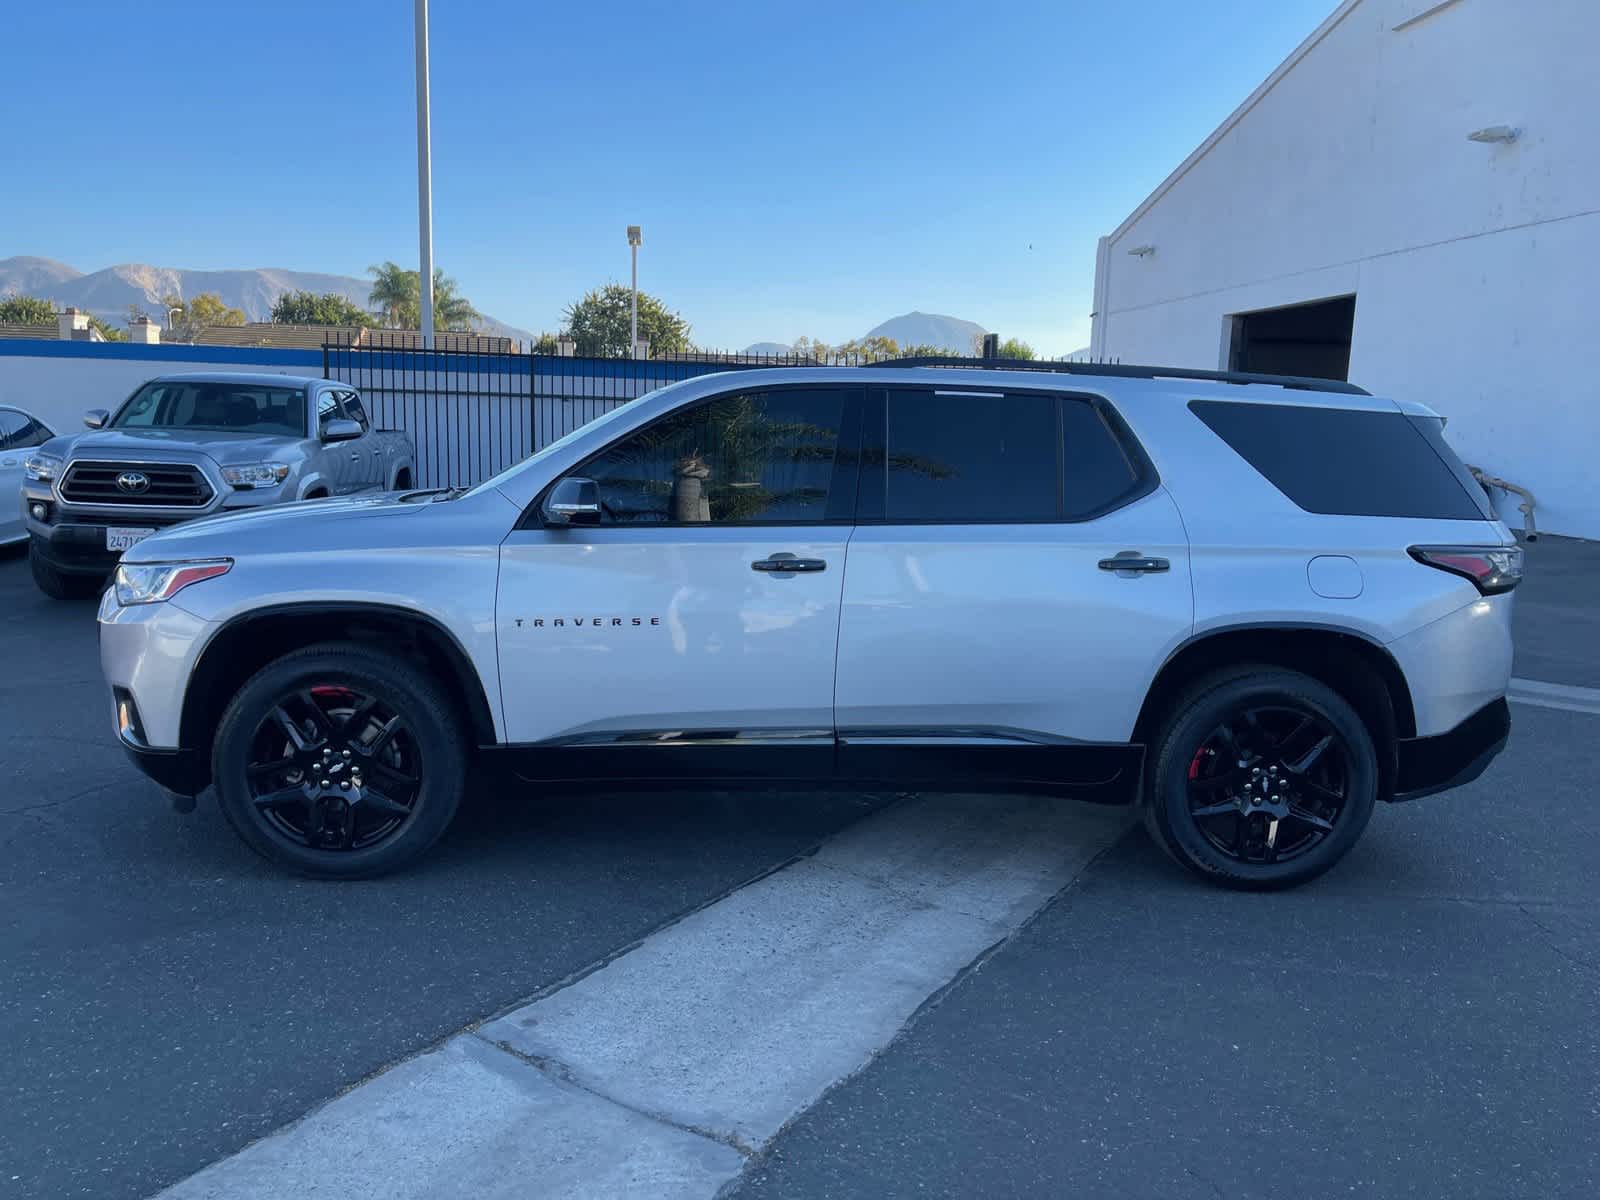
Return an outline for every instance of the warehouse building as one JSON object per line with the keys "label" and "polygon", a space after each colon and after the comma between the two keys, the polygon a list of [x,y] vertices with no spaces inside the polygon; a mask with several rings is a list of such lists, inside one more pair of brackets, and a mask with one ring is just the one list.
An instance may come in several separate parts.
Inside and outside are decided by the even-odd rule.
{"label": "warehouse building", "polygon": [[[1600,538],[1600,341],[1600,141],[1595,124],[1600,108],[1600,2],[1589,0],[1347,0],[1098,247],[1091,351],[1097,358],[1350,379],[1378,394],[1423,400],[1447,416],[1449,438],[1466,461],[1533,491],[1542,530]],[[1521,523],[1512,500],[1499,506],[1514,526]]]}

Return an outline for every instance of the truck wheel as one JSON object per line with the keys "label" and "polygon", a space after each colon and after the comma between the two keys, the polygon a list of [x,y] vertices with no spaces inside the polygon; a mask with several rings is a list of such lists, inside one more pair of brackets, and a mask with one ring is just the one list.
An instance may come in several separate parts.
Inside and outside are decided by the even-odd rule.
{"label": "truck wheel", "polygon": [[48,562],[29,544],[29,563],[32,576],[40,591],[56,600],[80,599],[95,595],[100,591],[104,581],[91,576],[82,576],[63,573]]}
{"label": "truck wheel", "polygon": [[262,855],[298,873],[323,878],[353,879],[383,875],[412,862],[435,842],[455,815],[464,785],[468,747],[450,696],[434,679],[410,663],[346,643],[326,643],[291,653],[255,674],[228,703],[213,744],[213,774],[223,812],[238,834]]}
{"label": "truck wheel", "polygon": [[1372,737],[1357,712],[1336,691],[1303,674],[1267,665],[1218,673],[1199,680],[1177,700],[1154,743],[1146,774],[1144,820],[1154,839],[1176,859],[1212,882],[1241,889],[1278,889],[1304,883],[1332,867],[1356,842],[1370,819],[1377,795],[1378,767]]}

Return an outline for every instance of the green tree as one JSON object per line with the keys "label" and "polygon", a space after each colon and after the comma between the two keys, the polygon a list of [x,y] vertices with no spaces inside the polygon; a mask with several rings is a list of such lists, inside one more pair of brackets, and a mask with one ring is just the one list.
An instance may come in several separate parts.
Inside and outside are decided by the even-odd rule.
{"label": "green tree", "polygon": [[162,304],[169,318],[171,332],[175,340],[193,342],[203,328],[221,326],[243,326],[246,322],[246,315],[242,310],[227,306],[216,293],[202,293],[187,302],[175,294],[168,294],[162,298]]}
{"label": "green tree", "polygon": [[1029,344],[1017,338],[1013,337],[1005,340],[998,346],[998,354],[999,358],[1026,360],[1033,360],[1037,357],[1034,348]]}
{"label": "green tree", "polygon": [[36,325],[50,324],[54,325],[56,321],[56,311],[52,303],[46,300],[25,296],[8,296],[0,299],[0,322]]}
{"label": "green tree", "polygon": [[559,349],[557,335],[547,332],[543,332],[535,339],[530,348],[531,353],[546,355],[556,355]]}
{"label": "green tree", "polygon": [[[420,272],[403,268],[390,260],[367,268],[374,281],[368,302],[381,312],[385,328],[418,329],[421,322],[421,295]],[[482,316],[460,292],[457,282],[443,273],[442,269],[435,269],[433,291],[434,324],[436,329],[452,331],[472,330]]]}
{"label": "green tree", "polygon": [[296,325],[366,327],[374,325],[374,315],[337,293],[314,294],[304,290],[282,293],[274,305],[269,319],[275,323]]}
{"label": "green tree", "polygon": [[[568,330],[575,339],[577,354],[598,357],[629,357],[632,351],[629,344],[631,289],[621,284],[609,284],[602,288],[592,290],[565,310]],[[689,323],[680,315],[671,311],[656,297],[640,292],[638,296],[638,334],[649,340],[651,353],[683,353],[692,349]]]}

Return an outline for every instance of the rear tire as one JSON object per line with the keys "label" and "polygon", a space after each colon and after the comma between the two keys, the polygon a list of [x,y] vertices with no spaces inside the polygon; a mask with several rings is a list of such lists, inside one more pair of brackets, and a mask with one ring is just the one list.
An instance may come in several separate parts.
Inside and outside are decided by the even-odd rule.
{"label": "rear tire", "polygon": [[1357,841],[1370,819],[1377,798],[1378,764],[1372,736],[1353,707],[1329,686],[1298,672],[1262,665],[1215,673],[1198,680],[1175,701],[1153,744],[1146,773],[1143,817],[1151,835],[1172,857],[1211,882],[1234,888],[1259,890],[1288,888],[1309,881],[1335,865]]}
{"label": "rear tire", "polygon": [[90,576],[81,576],[64,573],[45,560],[30,543],[28,556],[31,574],[39,590],[53,599],[60,600],[83,599],[97,594],[104,585],[104,580]]}
{"label": "rear tire", "polygon": [[213,743],[213,776],[224,815],[244,841],[267,858],[299,874],[328,879],[370,878],[401,869],[426,852],[450,824],[464,789],[468,751],[453,699],[436,680],[404,659],[384,656],[352,643],[326,643],[291,653],[252,676],[229,702]]}

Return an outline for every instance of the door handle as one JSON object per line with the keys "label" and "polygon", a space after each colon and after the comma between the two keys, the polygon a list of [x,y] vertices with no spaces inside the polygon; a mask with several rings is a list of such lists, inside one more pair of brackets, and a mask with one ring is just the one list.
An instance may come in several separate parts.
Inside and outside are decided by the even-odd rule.
{"label": "door handle", "polygon": [[1147,557],[1136,551],[1122,551],[1113,557],[1100,560],[1098,564],[1100,569],[1121,574],[1152,573],[1167,572],[1170,568],[1169,559],[1158,557]]}
{"label": "door handle", "polygon": [[818,572],[827,569],[825,560],[813,558],[801,558],[786,552],[772,554],[767,558],[754,561],[751,565],[752,569],[760,572],[781,573]]}
{"label": "door handle", "polygon": [[352,452],[350,456],[351,461],[359,461],[361,457],[359,453]]}

